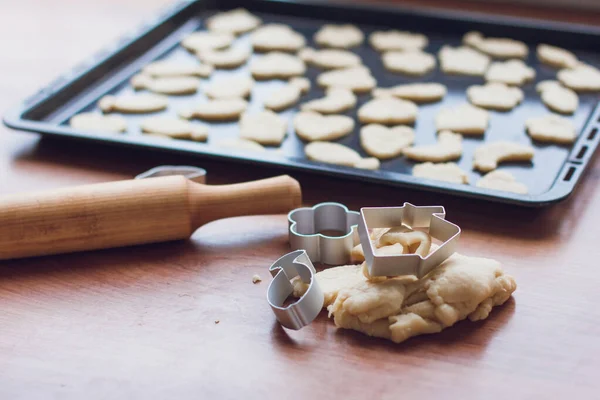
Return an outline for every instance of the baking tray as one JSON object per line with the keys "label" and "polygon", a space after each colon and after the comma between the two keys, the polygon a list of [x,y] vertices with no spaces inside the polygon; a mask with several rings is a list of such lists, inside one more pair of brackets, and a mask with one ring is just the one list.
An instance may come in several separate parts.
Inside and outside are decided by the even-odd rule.
{"label": "baking tray", "polygon": [[[211,145],[212,140],[238,136],[237,123],[211,123],[208,143],[164,139],[141,135],[138,122],[147,115],[127,115],[129,130],[127,134],[95,134],[73,130],[65,124],[71,116],[80,112],[96,110],[96,101],[104,95],[132,91],[127,80],[143,66],[156,59],[180,59],[194,57],[178,44],[185,35],[203,28],[203,20],[216,12],[242,6],[261,17],[265,23],[278,22],[290,25],[307,37],[309,45],[313,45],[312,36],[324,23],[350,22],[359,26],[367,36],[373,30],[391,28],[417,31],[428,35],[430,44],[425,51],[435,54],[443,44],[460,45],[462,34],[471,30],[479,30],[489,36],[506,36],[525,41],[530,47],[530,54],[526,62],[537,70],[536,81],[555,78],[556,70],[540,64],[535,57],[535,45],[540,41],[572,49],[582,61],[600,66],[600,28],[470,13],[431,11],[369,5],[339,4],[306,1],[224,0],[182,1],[172,5],[36,93],[4,116],[4,122],[8,127],[50,135],[120,145],[192,154],[247,163],[265,164],[329,175],[333,178],[346,178],[528,206],[542,206],[566,198],[574,189],[597,147],[600,136],[600,108],[595,94],[580,95],[580,106],[572,118],[581,133],[573,146],[544,145],[533,143],[536,152],[533,163],[501,165],[502,169],[509,171],[529,187],[530,194],[522,195],[411,177],[413,163],[401,157],[382,163],[380,171],[369,171],[308,161],[304,156],[304,143],[296,137],[290,122],[289,134],[279,150],[253,153],[222,149]],[[448,87],[448,94],[442,102],[419,106],[416,145],[435,141],[434,116],[440,108],[466,102],[465,90],[467,86],[483,82],[482,78],[444,75],[439,69],[421,78],[411,78],[388,72],[383,67],[379,55],[366,42],[354,50],[371,70],[381,87],[419,81],[441,82]],[[524,129],[525,118],[548,113],[531,83],[523,87],[526,99],[511,112],[491,112],[491,124],[483,139],[465,137],[463,156],[458,163],[468,174],[472,184],[481,176],[471,170],[473,150],[484,141],[505,139],[530,144],[530,139]],[[260,110],[265,96],[283,81],[264,81],[256,83],[248,110]],[[204,99],[203,93],[188,96],[171,96],[168,110],[157,114],[173,115],[184,106]],[[303,101],[323,96],[323,90],[313,83],[320,70],[309,66],[307,74],[314,85]],[[351,135],[337,141],[365,153],[359,146],[359,122]],[[236,75],[249,75],[248,64],[237,69],[225,71],[217,70],[210,79]],[[236,41],[235,46],[251,46],[247,34]],[[280,113],[291,119],[298,107]],[[370,95],[360,95],[357,107],[369,99]],[[356,108],[345,114],[355,117]]]}

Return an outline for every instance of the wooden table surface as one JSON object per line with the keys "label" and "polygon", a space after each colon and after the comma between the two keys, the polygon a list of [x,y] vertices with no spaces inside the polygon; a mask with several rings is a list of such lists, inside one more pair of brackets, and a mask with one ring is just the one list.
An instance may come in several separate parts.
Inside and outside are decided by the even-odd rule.
{"label": "wooden table surface", "polygon": [[[441,196],[295,174],[303,185],[306,204],[338,200],[352,207],[399,204],[406,200],[420,204],[441,203],[447,207],[449,219],[463,227],[461,253],[498,258],[519,284],[515,297],[481,323],[463,322],[440,334],[412,339],[400,345],[337,329],[323,314],[313,325],[294,333],[278,327],[265,300],[269,264],[287,251],[285,216],[250,217],[218,221],[200,228],[190,241],[0,263],[0,399],[231,398],[414,398],[418,395],[446,399],[517,399],[567,396],[589,399],[600,397],[600,292],[599,247],[600,195],[600,160],[596,159],[575,194],[564,203],[542,210],[517,209]],[[0,60],[0,110],[6,109],[127,29],[166,1],[162,0],[54,0],[7,1],[0,18],[3,51]],[[208,168],[211,183],[235,182],[274,175],[277,171],[161,155],[39,139],[38,135],[13,132],[0,127],[0,193],[9,193],[128,178],[153,166],[168,163],[197,164]],[[476,4],[476,9],[593,23],[600,21],[598,14],[554,11]],[[466,8],[465,2],[420,1],[421,4]],[[253,286],[251,275],[260,274],[266,281]]]}

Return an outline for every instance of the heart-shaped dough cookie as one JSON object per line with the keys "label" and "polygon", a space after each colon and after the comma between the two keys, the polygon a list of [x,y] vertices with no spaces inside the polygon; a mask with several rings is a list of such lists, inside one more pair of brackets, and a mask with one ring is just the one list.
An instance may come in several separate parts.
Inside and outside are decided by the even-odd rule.
{"label": "heart-shaped dough cookie", "polygon": [[211,65],[215,68],[228,69],[236,68],[243,64],[245,64],[251,55],[251,51],[249,49],[242,47],[234,47],[223,50],[203,49],[196,52],[197,58],[202,62]]}
{"label": "heart-shaped dough cookie", "polygon": [[364,36],[361,30],[354,25],[346,24],[339,25],[325,24],[314,36],[314,41],[322,47],[349,48],[359,46],[364,40]]}
{"label": "heart-shaped dough cookie", "polygon": [[499,82],[493,82],[483,85],[474,85],[467,88],[467,96],[470,102],[476,106],[491,109],[503,111],[509,111],[515,107],[523,100],[524,96],[523,91],[519,88],[515,87],[511,87]]}
{"label": "heart-shaped dough cookie", "polygon": [[215,50],[227,48],[232,44],[235,38],[232,34],[206,31],[201,31],[197,32],[194,32],[185,37],[181,42],[181,45],[190,51],[195,53],[201,50],[206,50],[210,49]]}
{"label": "heart-shaped dough cookie", "polygon": [[561,85],[558,81],[547,80],[538,83],[535,88],[540,94],[542,102],[550,109],[556,112],[564,114],[572,114],[577,110],[579,103],[579,99],[576,92]]}
{"label": "heart-shaped dough cookie", "polygon": [[158,116],[144,119],[140,124],[141,130],[146,133],[157,135],[161,135],[177,139],[186,139],[198,141],[206,141],[208,137],[208,127],[203,125],[194,124],[189,121],[167,116]]}
{"label": "heart-shaped dough cookie", "polygon": [[396,126],[391,128],[377,124],[370,124],[361,128],[360,135],[360,141],[362,146],[366,153],[379,159],[389,159],[401,155],[403,150],[413,144],[415,137],[415,132],[411,127],[405,126]]}
{"label": "heart-shaped dough cookie", "polygon": [[227,33],[238,35],[252,30],[259,26],[262,22],[261,19],[252,14],[243,8],[237,8],[235,9],[218,13],[206,20],[206,27],[211,31]]}
{"label": "heart-shaped dough cookie", "polygon": [[118,96],[108,95],[101,98],[98,103],[99,108],[104,112],[113,112],[113,111],[125,113],[149,113],[164,110],[168,105],[168,98],[162,95],[147,93],[141,93],[139,94],[127,94]]}
{"label": "heart-shaped dough cookie", "polygon": [[521,194],[528,194],[528,189],[526,185],[517,181],[513,175],[506,171],[496,170],[488,173],[476,182],[476,186],[478,187]]}
{"label": "heart-shaped dough cookie", "polygon": [[96,132],[123,132],[127,130],[127,122],[122,116],[116,115],[105,115],[97,113],[85,112],[76,115],[70,118],[69,123],[70,127],[78,130]]}
{"label": "heart-shaped dough cookie", "polygon": [[549,114],[542,117],[533,117],[526,120],[525,125],[528,132],[532,139],[541,142],[549,142],[561,144],[568,144],[572,143],[576,140],[577,134],[575,125],[568,119],[559,116],[557,115]]}
{"label": "heart-shaped dough cookie", "polygon": [[239,99],[215,99],[197,105],[193,108],[180,111],[179,116],[186,119],[197,118],[210,121],[223,121],[239,119],[240,115],[246,110],[248,104],[245,100]]}
{"label": "heart-shaped dough cookie", "polygon": [[381,52],[388,51],[404,51],[421,50],[428,45],[428,39],[425,35],[418,33],[414,33],[406,31],[392,30],[387,31],[374,31],[369,37],[369,42],[374,49]]}
{"label": "heart-shaped dough cookie", "polygon": [[577,66],[571,69],[564,69],[559,71],[557,75],[558,80],[565,86],[575,91],[585,92],[586,91],[600,91],[600,70],[590,65],[582,64],[578,64]]}
{"label": "heart-shaped dough cookie", "polygon": [[338,143],[324,142],[316,141],[310,143],[305,146],[305,153],[308,159],[325,163],[334,164],[364,169],[378,169],[380,164],[376,158],[362,158],[358,152],[348,147]]}
{"label": "heart-shaped dough cookie", "polygon": [[576,67],[579,62],[576,56],[571,52],[565,49],[558,47],[546,44],[539,44],[536,51],[538,59],[543,63],[550,66],[560,68],[571,68]]}
{"label": "heart-shaped dough cookie", "polygon": [[263,52],[272,51],[294,52],[304,47],[306,42],[304,36],[297,32],[287,25],[274,23],[265,25],[259,28],[251,34],[251,42],[254,50]]}
{"label": "heart-shaped dough cookie", "polygon": [[200,84],[200,79],[196,77],[190,76],[160,77],[156,78],[143,74],[137,74],[131,78],[130,83],[135,90],[145,89],[155,93],[170,95],[183,95],[196,93]]}
{"label": "heart-shaped dough cookie", "polygon": [[449,74],[475,76],[484,76],[485,73],[491,61],[490,57],[471,48],[463,46],[459,47],[443,46],[438,54],[441,69],[444,73]]}
{"label": "heart-shaped dough cookie", "polygon": [[464,44],[473,47],[481,52],[496,58],[508,59],[511,58],[518,58],[523,59],[527,57],[528,53],[528,48],[526,44],[520,41],[508,38],[499,38],[491,37],[485,38],[480,32],[472,31],[464,35],[463,40]]}
{"label": "heart-shaped dough cookie", "polygon": [[426,74],[434,69],[436,65],[436,60],[433,55],[420,51],[391,51],[383,54],[382,59],[384,67],[389,71],[414,76],[421,76]]}
{"label": "heart-shaped dough cookie", "polygon": [[467,104],[463,104],[456,107],[448,108],[444,108],[439,111],[435,118],[436,131],[448,130],[461,133],[467,135],[483,135],[488,127],[489,119],[489,112],[483,109]]}
{"label": "heart-shaped dough cookie", "polygon": [[520,86],[534,79],[536,75],[535,70],[527,65],[521,60],[508,60],[510,61],[498,62],[493,62],[490,66],[485,74],[485,78],[487,82],[500,82],[507,85]]}
{"label": "heart-shaped dough cookie", "polygon": [[297,135],[302,139],[308,141],[318,141],[335,140],[347,135],[354,129],[354,120],[348,116],[338,115],[324,116],[318,113],[309,111],[301,111],[294,118],[294,127]]}
{"label": "heart-shaped dough cookie", "polygon": [[272,52],[262,56],[258,59],[253,61],[250,66],[250,70],[254,78],[263,80],[272,79],[286,79],[297,76],[301,76],[305,73],[306,69],[305,63],[297,56],[280,52]]}
{"label": "heart-shaped dough cookie", "polygon": [[254,114],[244,113],[240,120],[240,138],[254,141],[263,145],[280,145],[286,135],[288,123],[286,119],[282,118],[272,111],[267,110]]}
{"label": "heart-shaped dough cookie", "polygon": [[301,77],[296,77],[291,79],[288,83],[271,92],[265,100],[264,104],[265,108],[276,111],[280,111],[290,107],[298,102],[302,94],[307,92],[310,88],[310,82],[307,78]]}
{"label": "heart-shaped dough cookie", "polygon": [[442,181],[461,184],[468,184],[468,174],[460,168],[456,163],[452,162],[434,164],[434,163],[429,162],[415,165],[412,172],[413,176],[429,179]]}
{"label": "heart-shaped dough cookie", "polygon": [[358,66],[362,64],[361,58],[357,55],[350,51],[339,49],[327,49],[317,50],[310,48],[305,48],[298,53],[298,56],[307,63],[323,69],[333,69],[348,68]]}
{"label": "heart-shaped dough cookie", "polygon": [[205,87],[204,92],[206,96],[212,99],[223,99],[246,98],[250,96],[254,84],[254,80],[248,77],[242,76],[237,76],[235,77],[231,77],[215,79],[208,85]]}
{"label": "heart-shaped dough cookie", "polygon": [[454,160],[460,158],[462,154],[462,135],[449,131],[443,131],[439,133],[437,143],[433,144],[410,147],[403,150],[403,154],[408,158],[414,160],[419,161],[442,162]]}
{"label": "heart-shaped dough cookie", "polygon": [[416,119],[418,112],[418,107],[411,101],[390,97],[385,97],[372,99],[359,108],[358,113],[359,120],[363,123],[376,123],[388,125],[407,124],[412,124]]}
{"label": "heart-shaped dough cookie", "polygon": [[164,61],[155,61],[143,67],[141,73],[155,78],[162,77],[195,76],[205,78],[209,77],[215,69],[210,65],[195,63],[170,61],[166,60]]}
{"label": "heart-shaped dough cookie", "polygon": [[363,66],[335,70],[322,73],[317,77],[317,83],[323,87],[336,87],[349,89],[356,93],[362,93],[370,91],[375,87],[377,83],[375,79],[371,74],[369,69]]}
{"label": "heart-shaped dough cookie", "polygon": [[499,163],[506,161],[532,161],[534,154],[534,149],[530,146],[508,141],[500,141],[494,142],[486,143],[477,147],[474,153],[473,165],[475,169],[484,172],[488,172],[496,169]]}
{"label": "heart-shaped dough cookie", "polygon": [[373,97],[390,97],[390,96],[408,100],[419,103],[423,103],[439,101],[446,95],[447,91],[446,86],[438,83],[414,83],[410,84],[405,84],[387,88],[375,88],[372,92]]}
{"label": "heart-shaped dough cookie", "polygon": [[301,105],[301,111],[314,111],[323,114],[337,114],[348,110],[352,108],[356,105],[357,99],[353,92],[348,89],[334,87],[327,89],[325,97],[313,100],[305,103]]}

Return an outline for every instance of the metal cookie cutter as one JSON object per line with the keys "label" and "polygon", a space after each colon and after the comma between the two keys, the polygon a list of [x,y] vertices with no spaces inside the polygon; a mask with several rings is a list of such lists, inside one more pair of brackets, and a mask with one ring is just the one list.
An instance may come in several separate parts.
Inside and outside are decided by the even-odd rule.
{"label": "metal cookie cutter", "polygon": [[[297,330],[309,324],[315,319],[322,309],[324,301],[324,295],[315,279],[315,269],[305,250],[297,250],[286,255],[280,258],[271,265],[269,270],[273,278],[268,287],[267,298],[273,312],[280,323],[285,327],[290,329]],[[294,303],[284,307],[283,305],[285,301],[293,292],[293,287],[289,280],[299,275],[303,282],[309,284],[308,289],[304,295]]]}
{"label": "metal cookie cutter", "polygon": [[158,166],[136,176],[135,179],[143,179],[147,178],[168,176],[177,175],[182,175],[188,179],[198,183],[206,184],[206,170],[198,167],[188,166],[174,166],[167,165],[163,166]]}
{"label": "metal cookie cutter", "polygon": [[[369,273],[372,276],[389,276],[412,275],[421,278],[438,266],[455,252],[461,230],[459,226],[445,220],[445,209],[441,206],[415,206],[409,203],[404,203],[403,207],[362,208],[358,231]],[[413,228],[429,228],[429,235],[443,242],[437,249],[425,257],[416,254],[396,255],[378,255],[369,236],[369,229],[400,226],[407,225]]]}
{"label": "metal cookie cutter", "polygon": [[[332,265],[341,265],[349,262],[352,248],[359,243],[357,228],[360,218],[360,213],[353,211],[349,211],[347,207],[342,204],[331,202],[317,204],[312,207],[299,208],[292,211],[288,214],[289,230],[289,241],[292,249],[305,249],[308,255],[312,261]],[[344,232],[343,236],[329,236],[320,232],[328,231]]]}

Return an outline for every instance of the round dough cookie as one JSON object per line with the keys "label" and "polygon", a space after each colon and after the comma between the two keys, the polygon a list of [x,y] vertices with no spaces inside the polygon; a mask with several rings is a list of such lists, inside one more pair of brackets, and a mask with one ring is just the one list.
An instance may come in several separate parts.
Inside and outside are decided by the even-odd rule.
{"label": "round dough cookie", "polygon": [[520,86],[534,79],[536,74],[534,69],[528,66],[522,60],[509,60],[502,62],[493,62],[485,74],[485,78],[487,82],[500,82],[507,85]]}
{"label": "round dough cookie", "polygon": [[213,99],[223,99],[246,98],[250,96],[254,84],[254,80],[248,77],[240,76],[235,77],[216,79],[204,88],[204,92],[207,97]]}
{"label": "round dough cookie", "polygon": [[195,53],[201,50],[213,49],[214,50],[227,48],[234,42],[235,38],[232,34],[206,31],[200,31],[198,32],[194,32],[188,35],[181,41],[181,45],[188,50]]}
{"label": "round dough cookie", "polygon": [[419,103],[426,103],[439,101],[446,95],[447,91],[446,86],[438,83],[413,83],[411,84],[405,84],[387,88],[375,88],[372,92],[373,97],[395,97],[408,100]]}
{"label": "round dough cookie", "polygon": [[237,150],[245,151],[262,152],[266,150],[262,145],[251,140],[244,139],[240,138],[233,138],[231,139],[225,139],[215,143],[215,146],[221,148]]}
{"label": "round dough cookie", "polygon": [[519,88],[515,87],[511,87],[499,82],[494,82],[483,85],[474,85],[467,88],[467,96],[469,100],[473,105],[484,108],[502,111],[507,111],[511,110],[519,104],[523,100],[524,96],[523,91]]}
{"label": "round dough cookie", "polygon": [[347,24],[340,25],[326,24],[314,35],[314,41],[319,45],[323,47],[348,48],[359,46],[364,40],[364,36],[361,30],[357,27],[353,25]]}
{"label": "round dough cookie", "polygon": [[90,112],[84,112],[71,117],[69,121],[69,126],[74,129],[85,131],[98,132],[123,132],[127,130],[127,122],[122,116],[116,115],[106,115]]}
{"label": "round dough cookie", "polygon": [[600,91],[600,70],[592,66],[584,64],[578,64],[577,66],[571,69],[564,69],[559,71],[557,75],[558,80],[566,87],[578,92],[593,91]]}
{"label": "round dough cookie", "polygon": [[261,19],[255,16],[243,8],[237,8],[232,10],[216,14],[206,20],[206,26],[208,30],[217,32],[228,33],[235,35],[238,35],[252,30],[259,26],[262,22]]}
{"label": "round dough cookie", "polygon": [[415,132],[411,127],[403,126],[388,127],[377,124],[370,124],[361,128],[360,133],[360,140],[362,148],[366,151],[366,153],[379,159],[389,159],[401,155],[403,150],[413,144],[415,137]]}
{"label": "round dough cookie", "polygon": [[317,50],[310,48],[305,48],[298,53],[298,56],[307,63],[323,69],[333,69],[348,68],[362,65],[362,59],[357,55],[349,51],[340,49],[327,49]]}
{"label": "round dough cookie", "polygon": [[463,43],[476,49],[481,52],[496,58],[506,59],[517,58],[523,59],[527,57],[528,53],[528,48],[526,44],[520,41],[508,38],[498,38],[490,37],[486,38],[479,32],[473,31],[464,35],[463,39]]}
{"label": "round dough cookie", "polygon": [[252,53],[249,49],[241,47],[234,47],[229,49],[221,50],[203,49],[196,53],[197,58],[202,62],[210,65],[215,68],[226,69],[231,69],[236,68],[246,63]]}
{"label": "round dough cookie", "polygon": [[302,111],[314,111],[323,114],[335,114],[343,112],[355,107],[357,99],[353,92],[349,89],[332,87],[332,88],[327,89],[325,97],[317,99],[305,103],[300,106]]}
{"label": "round dough cookie", "polygon": [[531,146],[523,145],[518,143],[505,141],[500,141],[496,142],[486,143],[477,147],[474,153],[473,165],[475,169],[484,172],[488,172],[496,169],[499,163],[507,161],[532,161],[534,154],[534,150]]}
{"label": "round dough cookie", "polygon": [[137,113],[150,113],[164,110],[168,105],[168,98],[162,95],[147,93],[141,93],[139,94],[127,94],[119,96],[107,95],[101,98],[98,103],[99,108],[104,112]]}
{"label": "round dough cookie", "polygon": [[279,117],[276,113],[266,110],[255,114],[244,113],[241,118],[239,123],[240,127],[240,138],[250,140],[263,145],[280,145],[286,135],[288,123],[286,119]]}
{"label": "round dough cookie", "polygon": [[443,46],[438,54],[441,70],[447,74],[474,76],[484,76],[485,73],[490,63],[490,57],[475,50],[464,46],[459,47]]}
{"label": "round dough cookie", "polygon": [[444,108],[439,111],[435,118],[436,131],[448,130],[467,135],[483,135],[488,127],[489,121],[489,112],[483,109],[465,103],[456,107],[450,108]]}
{"label": "round dough cookie", "polygon": [[416,51],[400,52],[394,51],[384,53],[382,56],[383,65],[388,71],[405,74],[413,76],[421,76],[426,74],[434,69],[436,65],[436,60],[433,55],[420,51]]}
{"label": "round dough cookie", "polygon": [[424,145],[405,148],[403,153],[407,158],[418,161],[442,162],[454,160],[460,158],[462,155],[462,135],[449,131],[443,131],[439,133],[437,143],[429,145]]}
{"label": "round dough cookie", "polygon": [[308,144],[305,147],[305,153],[308,159],[320,162],[365,169],[375,169],[379,168],[379,162],[377,159],[367,158],[362,158],[359,153],[352,149],[339,143],[323,142],[316,141]]}
{"label": "round dough cookie", "polygon": [[250,66],[250,70],[254,78],[263,80],[272,79],[286,79],[297,76],[303,75],[306,71],[305,63],[298,56],[280,52],[272,52],[262,56],[258,59],[253,61]]}
{"label": "round dough cookie", "polygon": [[301,77],[296,77],[291,79],[288,83],[272,92],[267,97],[264,102],[264,107],[276,111],[280,111],[292,106],[298,102],[302,94],[307,92],[310,88],[310,82],[307,78]]}
{"label": "round dough cookie", "polygon": [[390,51],[402,51],[423,50],[428,44],[428,39],[425,35],[418,33],[414,33],[406,31],[392,30],[387,31],[374,31],[369,37],[369,43],[374,49],[381,52]]}
{"label": "round dough cookie", "polygon": [[318,113],[309,111],[302,111],[295,115],[293,122],[296,133],[300,138],[306,141],[317,141],[336,140],[351,133],[354,128],[354,120],[348,116],[338,115],[324,116]]}
{"label": "round dough cookie", "polygon": [[273,51],[296,52],[305,46],[306,42],[304,36],[297,32],[287,25],[274,23],[265,25],[259,28],[251,34],[251,42],[254,49],[256,51],[266,52]]}
{"label": "round dough cookie", "polygon": [[239,119],[241,114],[246,110],[248,104],[245,100],[239,99],[215,99],[197,105],[193,108],[180,111],[178,115],[182,118],[189,119],[196,118],[211,121],[222,121],[235,120]]}
{"label": "round dough cookie", "polygon": [[210,65],[195,63],[170,61],[168,60],[162,60],[153,62],[143,67],[141,71],[142,74],[157,78],[189,76],[195,76],[205,78],[209,77],[215,69]]}
{"label": "round dough cookie", "polygon": [[526,120],[525,126],[532,139],[541,142],[548,142],[562,144],[571,144],[576,140],[577,134],[575,126],[569,119],[552,114],[541,117],[533,117]]}
{"label": "round dough cookie", "polygon": [[133,88],[137,90],[144,89],[155,93],[169,95],[186,95],[196,93],[200,84],[200,79],[192,76],[184,76],[166,77],[152,78],[151,76],[143,74],[137,74],[131,78],[130,82]]}
{"label": "round dough cookie", "polygon": [[579,99],[577,93],[570,89],[564,87],[557,81],[548,80],[540,82],[536,85],[536,90],[540,93],[542,102],[551,110],[563,114],[572,114],[577,110],[579,103]]}
{"label": "round dough cookie", "polygon": [[516,193],[521,194],[528,194],[528,189],[526,185],[517,181],[513,175],[506,171],[496,170],[488,173],[476,182],[476,186],[483,188]]}
{"label": "round dough cookie", "polygon": [[186,120],[179,119],[174,117],[162,116],[158,116],[156,117],[150,117],[141,121],[140,126],[142,132],[156,135],[160,135],[178,139],[188,139],[198,141],[206,141],[208,137],[208,127],[202,125],[194,124]]}
{"label": "round dough cookie", "polygon": [[541,62],[545,64],[553,67],[562,68],[571,68],[576,67],[579,62],[576,56],[571,52],[565,49],[558,47],[546,44],[539,44],[536,51],[537,57]]}
{"label": "round dough cookie", "polygon": [[358,117],[361,123],[376,123],[389,125],[402,124],[411,124],[415,122],[418,112],[418,107],[411,101],[390,97],[382,97],[373,99],[361,106],[358,110]]}
{"label": "round dough cookie", "polygon": [[442,181],[460,184],[468,184],[469,182],[467,173],[460,168],[455,162],[439,163],[437,164],[429,162],[414,165],[412,172],[413,176],[422,178]]}
{"label": "round dough cookie", "polygon": [[317,83],[323,87],[334,87],[345,88],[351,90],[355,93],[362,93],[370,91],[375,87],[377,83],[375,79],[371,74],[369,69],[363,66],[355,67],[324,72],[317,77]]}

